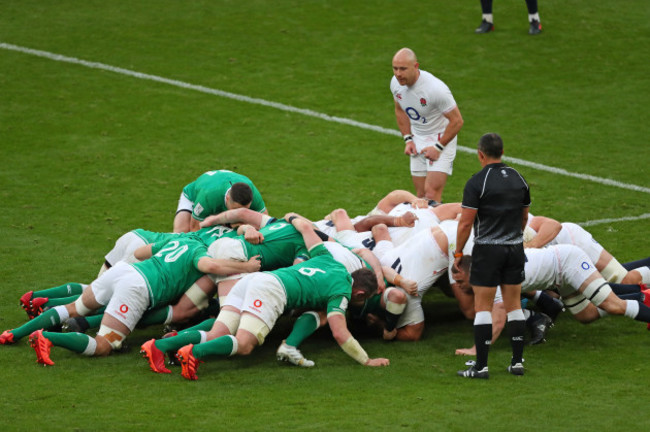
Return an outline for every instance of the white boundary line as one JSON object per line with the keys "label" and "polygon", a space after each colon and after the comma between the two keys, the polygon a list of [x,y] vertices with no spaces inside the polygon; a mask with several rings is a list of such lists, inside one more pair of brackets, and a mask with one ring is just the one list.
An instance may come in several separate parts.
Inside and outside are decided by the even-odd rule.
{"label": "white boundary line", "polygon": [[650,213],[646,213],[638,216],[633,216],[617,218],[611,218],[594,220],[578,223],[578,225],[585,227],[598,225],[618,222],[629,221],[634,221],[646,219],[650,219]]}
{"label": "white boundary line", "polygon": [[[141,79],[148,80],[240,101],[274,108],[284,111],[296,113],[328,121],[352,126],[390,135],[401,136],[400,132],[395,129],[389,129],[345,118],[332,116],[307,109],[297,108],[292,106],[237,94],[171,79],[112,66],[101,63],[82,60],[45,51],[37,50],[6,43],[0,43],[0,48],[45,58],[56,61],[69,63],[112,72]],[[566,170],[520,159],[506,156],[504,160],[535,169],[565,176],[576,178],[606,185],[650,194],[650,188],[621,182],[610,179],[584,174],[570,172]],[[458,150],[469,153],[475,153],[475,149],[463,146],[458,146]]]}

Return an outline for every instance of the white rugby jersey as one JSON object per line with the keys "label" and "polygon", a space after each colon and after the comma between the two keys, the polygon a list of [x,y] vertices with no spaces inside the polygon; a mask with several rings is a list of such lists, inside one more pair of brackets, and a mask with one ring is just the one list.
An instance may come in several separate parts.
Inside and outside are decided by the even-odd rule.
{"label": "white rugby jersey", "polygon": [[395,76],[391,78],[390,88],[394,99],[401,107],[410,119],[412,133],[418,135],[430,135],[443,132],[449,122],[444,114],[452,109],[457,105],[448,86],[442,81],[424,70],[420,70],[420,75],[417,80],[411,87],[400,85]]}

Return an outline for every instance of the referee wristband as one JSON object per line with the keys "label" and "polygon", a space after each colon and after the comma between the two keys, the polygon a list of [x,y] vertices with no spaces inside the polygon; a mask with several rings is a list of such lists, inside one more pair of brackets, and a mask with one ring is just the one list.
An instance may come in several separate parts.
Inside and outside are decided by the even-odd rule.
{"label": "referee wristband", "polygon": [[413,136],[410,134],[406,135],[403,136],[404,142],[414,141],[413,140]]}
{"label": "referee wristband", "polygon": [[438,142],[437,141],[434,145],[434,146],[437,150],[441,152],[443,151],[445,147]]}

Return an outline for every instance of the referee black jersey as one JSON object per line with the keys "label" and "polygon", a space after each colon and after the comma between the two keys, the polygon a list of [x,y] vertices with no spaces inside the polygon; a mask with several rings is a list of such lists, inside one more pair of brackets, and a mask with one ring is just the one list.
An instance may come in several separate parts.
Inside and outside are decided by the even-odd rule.
{"label": "referee black jersey", "polygon": [[523,242],[522,221],[522,212],[524,207],[530,206],[530,195],[529,188],[524,178],[514,169],[503,163],[495,163],[487,165],[467,181],[464,189],[462,205],[464,207],[478,210],[474,223],[474,244],[490,244],[511,245]]}

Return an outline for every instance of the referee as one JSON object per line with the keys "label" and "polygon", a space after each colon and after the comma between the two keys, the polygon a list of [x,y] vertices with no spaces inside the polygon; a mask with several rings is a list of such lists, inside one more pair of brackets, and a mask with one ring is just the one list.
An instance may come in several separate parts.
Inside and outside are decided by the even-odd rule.
{"label": "referee", "polygon": [[471,260],[470,283],[474,291],[475,303],[474,335],[477,354],[476,363],[465,370],[457,371],[460,377],[488,379],[488,354],[492,336],[492,308],[497,286],[501,287],[504,303],[507,313],[508,328],[513,352],[511,362],[507,369],[513,375],[524,375],[523,358],[525,320],[520,302],[521,284],[524,280],[525,255],[523,245],[523,230],[526,226],[530,196],[528,184],[516,170],[501,162],[503,151],[503,143],[499,134],[491,133],[481,137],[478,143],[478,158],[483,169],[469,179],[464,188],[461,215],[458,230],[454,265],[458,268],[463,258],[462,251],[469,237],[473,225],[475,236]]}

